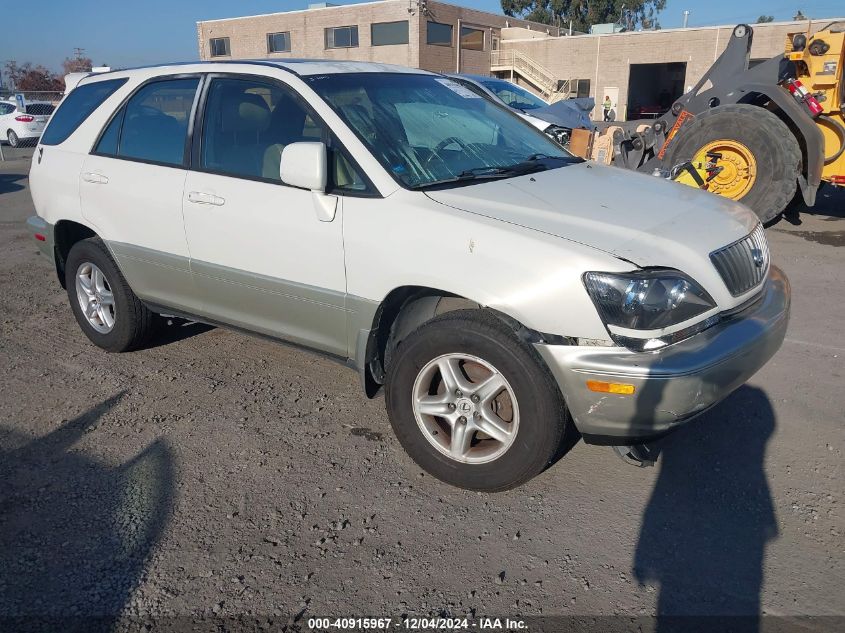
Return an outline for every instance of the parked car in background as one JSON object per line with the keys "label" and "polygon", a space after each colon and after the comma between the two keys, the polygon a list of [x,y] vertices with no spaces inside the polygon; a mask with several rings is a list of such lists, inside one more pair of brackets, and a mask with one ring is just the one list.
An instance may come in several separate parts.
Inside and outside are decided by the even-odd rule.
{"label": "parked car in background", "polygon": [[13,147],[17,147],[23,144],[33,145],[42,134],[55,108],[52,103],[45,101],[27,101],[22,112],[13,98],[6,101],[0,101],[0,140],[4,140]]}
{"label": "parked car in background", "polygon": [[[474,490],[497,491],[519,485],[545,469],[577,431],[589,443],[633,446],[666,434],[722,400],[768,361],[784,339],[789,311],[789,281],[770,261],[766,239],[757,217],[742,204],[648,176],[582,161],[508,110],[444,76],[398,66],[360,62],[282,60],[187,64],[120,71],[84,78],[63,101],[41,139],[31,164],[30,181],[36,215],[28,220],[32,235],[58,275],[80,328],[94,344],[115,353],[143,346],[165,315],[216,324],[293,342],[339,358],[358,371],[365,394],[372,398],[384,385],[386,410],[401,444],[420,467],[444,481]],[[109,372],[106,357],[98,357],[101,372]]]}
{"label": "parked car in background", "polygon": [[513,110],[538,129],[542,131],[564,146],[568,143],[571,130],[577,128],[593,130],[595,126],[590,118],[590,114],[595,104],[594,99],[590,98],[568,99],[560,100],[550,104],[529,91],[504,79],[468,74],[449,74],[448,76],[476,93],[501,103]]}

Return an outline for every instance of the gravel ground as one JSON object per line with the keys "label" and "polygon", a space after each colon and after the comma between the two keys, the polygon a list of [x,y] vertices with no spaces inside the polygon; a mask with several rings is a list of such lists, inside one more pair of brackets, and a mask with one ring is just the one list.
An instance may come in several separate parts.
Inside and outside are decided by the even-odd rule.
{"label": "gravel ground", "polygon": [[255,616],[289,624],[324,615],[617,615],[694,614],[845,615],[845,529],[843,483],[845,330],[842,319],[845,255],[845,192],[826,192],[815,212],[769,229],[774,259],[792,279],[795,304],[787,341],[772,362],[728,400],[664,442],[658,466],[641,470],[624,464],[609,449],[578,444],[548,471],[520,489],[491,496],[456,490],[421,474],[392,436],[381,398],[365,400],[354,371],[308,352],[222,330],[198,326],[173,326],[151,349],[110,356],[91,345],[75,323],[65,295],[22,224],[33,211],[27,185],[28,159],[16,158],[0,166],[0,616]]}

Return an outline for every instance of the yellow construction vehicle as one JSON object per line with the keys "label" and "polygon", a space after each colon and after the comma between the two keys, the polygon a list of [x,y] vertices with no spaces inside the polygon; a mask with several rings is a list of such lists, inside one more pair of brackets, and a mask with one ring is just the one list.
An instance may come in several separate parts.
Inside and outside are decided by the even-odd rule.
{"label": "yellow construction vehicle", "polygon": [[814,33],[789,33],[784,54],[750,68],[748,62],[754,30],[746,24],[736,26],[726,49],[695,87],[673,103],[669,111],[655,121],[615,122],[601,125],[586,152],[592,159],[626,168],[662,175],[745,203],[766,223],[776,218],[792,203],[802,199],[810,208],[815,204],[816,193],[822,182],[845,186],[845,35],[845,22],[835,22]]}

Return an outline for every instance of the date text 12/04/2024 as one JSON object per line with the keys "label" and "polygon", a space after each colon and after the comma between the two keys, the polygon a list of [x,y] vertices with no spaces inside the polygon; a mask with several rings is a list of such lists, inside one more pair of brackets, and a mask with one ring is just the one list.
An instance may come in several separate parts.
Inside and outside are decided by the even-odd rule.
{"label": "date text 12/04/2024", "polygon": [[417,618],[413,617],[396,619],[392,618],[343,617],[335,618],[317,618],[308,618],[307,624],[309,629],[316,630],[387,630],[394,628],[400,628],[408,630],[466,630],[470,629],[489,630],[524,630],[528,627],[522,619],[484,617],[473,620],[466,618]]}

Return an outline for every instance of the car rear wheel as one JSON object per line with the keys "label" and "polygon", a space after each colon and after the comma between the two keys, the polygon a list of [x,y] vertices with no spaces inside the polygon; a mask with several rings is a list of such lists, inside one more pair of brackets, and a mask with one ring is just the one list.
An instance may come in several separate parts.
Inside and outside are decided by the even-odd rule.
{"label": "car rear wheel", "polygon": [[19,146],[20,142],[18,136],[12,129],[7,131],[7,140],[10,146],[15,148]]}
{"label": "car rear wheel", "polygon": [[65,276],[67,293],[74,315],[82,330],[94,344],[110,352],[128,351],[142,346],[156,330],[160,317],[149,310],[132,291],[103,242],[98,238],[90,238],[78,242],[70,249],[65,266]]}
{"label": "car rear wheel", "polygon": [[541,472],[556,455],[570,424],[560,391],[542,361],[531,347],[517,338],[511,327],[492,314],[479,310],[461,310],[444,314],[424,324],[399,344],[388,369],[386,392],[387,410],[394,430],[403,447],[419,466],[438,479],[460,487],[482,491],[500,491],[518,486]]}

